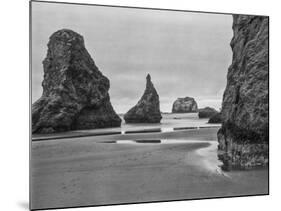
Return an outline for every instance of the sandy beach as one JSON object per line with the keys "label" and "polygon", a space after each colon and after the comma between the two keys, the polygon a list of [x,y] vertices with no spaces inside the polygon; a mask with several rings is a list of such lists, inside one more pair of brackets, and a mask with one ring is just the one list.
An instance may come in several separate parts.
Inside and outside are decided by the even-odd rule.
{"label": "sandy beach", "polygon": [[[187,199],[244,195],[263,194],[268,194],[268,173],[266,169],[260,170],[244,171],[222,172],[219,167],[220,163],[217,159],[217,145],[216,138],[217,128],[208,128],[204,129],[180,131],[161,133],[132,134],[77,138],[32,142],[32,181],[32,208],[36,209],[110,204]],[[159,140],[163,143],[135,143],[121,140]],[[112,143],[119,139],[118,143]]]}

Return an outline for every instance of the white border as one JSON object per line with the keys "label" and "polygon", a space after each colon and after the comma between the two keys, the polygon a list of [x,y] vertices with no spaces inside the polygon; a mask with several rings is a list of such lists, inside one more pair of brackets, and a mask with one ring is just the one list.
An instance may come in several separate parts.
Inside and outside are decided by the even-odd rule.
{"label": "white border", "polygon": [[[28,202],[28,166],[29,116],[28,112],[29,108],[29,40],[28,32],[29,24],[29,4],[27,0],[16,0],[10,1],[6,0],[1,2],[1,46],[0,51],[1,57],[1,74],[0,78],[1,104],[1,110],[0,126],[2,134],[1,139],[1,150],[0,154],[1,168],[0,178],[1,184],[1,210],[27,210]],[[271,146],[270,150],[271,168],[270,176],[271,180],[270,190],[271,196],[237,198],[204,200],[194,201],[173,202],[146,204],[129,205],[68,209],[69,210],[119,210],[125,211],[149,209],[165,211],[172,210],[225,210],[229,211],[246,210],[265,211],[280,207],[279,199],[280,197],[280,159],[279,155],[281,141],[278,135],[279,111],[281,107],[279,90],[281,90],[280,83],[281,74],[279,49],[281,45],[280,41],[281,37],[281,30],[280,23],[281,17],[280,8],[277,1],[263,0],[237,0],[233,1],[217,0],[195,0],[191,1],[181,0],[133,0],[66,0],[67,2],[101,4],[172,9],[235,13],[270,15],[270,111],[270,138]]]}

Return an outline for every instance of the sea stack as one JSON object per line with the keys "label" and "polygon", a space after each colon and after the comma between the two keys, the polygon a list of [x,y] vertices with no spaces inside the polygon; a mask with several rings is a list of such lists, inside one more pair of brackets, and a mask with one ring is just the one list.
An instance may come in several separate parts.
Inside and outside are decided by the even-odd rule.
{"label": "sea stack", "polygon": [[268,45],[269,21],[268,17],[259,16],[237,15],[233,15],[233,27],[234,35],[231,42],[231,46],[233,53],[232,63],[228,70],[227,81],[227,85],[223,95],[222,112],[222,126],[218,133],[219,148],[219,157],[223,162],[224,169],[229,170],[235,168],[246,169],[268,165],[269,119],[269,88]]}
{"label": "sea stack", "polygon": [[172,113],[193,113],[198,112],[198,107],[196,102],[194,98],[190,97],[186,97],[184,98],[178,98],[173,104],[172,109]]}
{"label": "sea stack", "polygon": [[221,114],[222,113],[218,112],[217,113],[213,115],[209,118],[208,123],[213,124],[215,124],[222,123]]}
{"label": "sea stack", "polygon": [[136,105],[129,110],[124,116],[126,123],[159,123],[162,118],[161,114],[160,109],[159,97],[155,88],[151,80],[151,76],[148,74],[146,78],[146,87],[145,91],[143,95]]}
{"label": "sea stack", "polygon": [[89,129],[111,127],[115,127],[120,126],[121,120],[114,110],[110,102],[110,98],[108,92],[110,85],[109,80],[101,73],[85,47],[83,37],[79,34],[71,30],[63,29],[52,34],[49,40],[47,55],[43,62],[44,74],[44,79],[42,83],[43,89],[43,94],[32,106],[32,133],[49,133],[58,132],[81,129]]}
{"label": "sea stack", "polygon": [[209,107],[207,107],[199,109],[198,116],[200,118],[209,118],[213,116],[218,113],[219,113],[218,111],[213,108]]}

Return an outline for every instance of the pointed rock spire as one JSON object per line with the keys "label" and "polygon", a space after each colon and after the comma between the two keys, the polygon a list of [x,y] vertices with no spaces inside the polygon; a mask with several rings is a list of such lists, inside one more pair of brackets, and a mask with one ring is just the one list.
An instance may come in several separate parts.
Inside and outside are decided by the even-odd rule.
{"label": "pointed rock spire", "polygon": [[150,82],[151,84],[151,77],[149,73],[148,73],[146,77],[147,83]]}
{"label": "pointed rock spire", "polygon": [[143,95],[136,105],[127,112],[124,116],[126,123],[159,123],[162,118],[160,110],[159,97],[155,88],[154,87],[153,83],[152,83],[150,74],[149,73],[146,77],[146,88]]}

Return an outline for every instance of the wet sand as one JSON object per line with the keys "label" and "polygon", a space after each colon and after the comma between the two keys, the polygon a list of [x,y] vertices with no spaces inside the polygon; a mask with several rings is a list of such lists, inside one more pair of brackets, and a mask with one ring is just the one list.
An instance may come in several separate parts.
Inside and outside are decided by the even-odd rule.
{"label": "wet sand", "polygon": [[[216,153],[217,144],[216,139],[217,128],[161,133],[155,133],[119,135],[52,140],[32,143],[32,202],[32,209],[94,205],[173,200],[244,195],[268,194],[268,170],[222,172],[217,166],[221,163],[217,160]],[[156,138],[170,140],[167,144],[149,143],[140,143],[136,144],[126,143],[101,143],[116,140],[157,139]],[[185,142],[173,142],[173,140],[190,140]]]}

